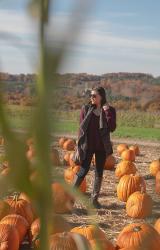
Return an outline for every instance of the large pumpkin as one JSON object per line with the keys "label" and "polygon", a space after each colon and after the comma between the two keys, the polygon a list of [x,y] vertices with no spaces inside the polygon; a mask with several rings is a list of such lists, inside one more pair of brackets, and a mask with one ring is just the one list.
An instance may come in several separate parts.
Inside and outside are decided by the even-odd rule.
{"label": "large pumpkin", "polygon": [[52,187],[53,197],[54,211],[57,213],[64,213],[71,212],[73,208],[74,203],[74,199],[73,196],[72,196],[66,191],[65,190],[62,186],[62,185],[56,182],[54,183],[53,183],[51,187]]}
{"label": "large pumpkin", "polygon": [[71,139],[68,139],[64,142],[63,147],[64,150],[73,151],[75,148],[76,143],[75,140]]}
{"label": "large pumpkin", "polygon": [[14,197],[6,199],[6,201],[10,206],[12,209],[13,213],[18,214],[22,216],[26,219],[29,224],[31,224],[33,221],[34,217],[32,208],[30,203],[23,199],[20,199],[17,195]]}
{"label": "large pumpkin", "polygon": [[29,225],[25,218],[19,215],[13,214],[6,216],[0,221],[0,224],[7,224],[13,226],[17,229],[19,235],[19,239],[20,243],[22,242],[25,236],[26,235],[29,228]]}
{"label": "large pumpkin", "polygon": [[8,203],[2,200],[0,200],[0,220],[6,216],[6,215],[10,214],[11,210],[11,209]]}
{"label": "large pumpkin", "polygon": [[117,152],[119,156],[120,156],[123,151],[127,149],[128,149],[128,145],[124,143],[123,144],[119,144],[117,147]]}
{"label": "large pumpkin", "polygon": [[159,194],[160,194],[160,171],[158,171],[156,175],[156,193]]}
{"label": "large pumpkin", "polygon": [[63,148],[63,146],[64,142],[68,139],[64,137],[63,137],[59,139],[59,143],[58,141],[60,147]]}
{"label": "large pumpkin", "polygon": [[121,154],[121,158],[124,160],[129,161],[135,161],[135,152],[134,151],[130,149],[128,149],[124,150]]}
{"label": "large pumpkin", "polygon": [[98,226],[94,225],[84,225],[76,227],[75,227],[70,231],[72,232],[80,234],[87,238],[89,241],[97,239],[101,240],[105,240],[106,238],[105,234]]}
{"label": "large pumpkin", "polygon": [[[71,227],[65,219],[61,216],[57,214],[52,216],[52,224],[50,230],[49,228],[49,233],[52,234],[60,233],[70,231]],[[31,226],[30,233],[31,241],[35,243],[33,244],[37,247],[39,247],[40,242],[39,241],[40,228],[41,228],[40,218],[36,218],[38,219],[34,220]]]}
{"label": "large pumpkin", "polygon": [[153,206],[152,198],[147,193],[143,193],[143,192],[138,191],[132,194],[131,194],[127,201],[126,206],[126,211],[129,216],[133,218],[137,218],[142,219],[146,217],[151,215],[152,213],[152,204]]}
{"label": "large pumpkin", "polygon": [[62,249],[67,250],[89,250],[90,248],[89,242],[87,240],[84,236],[79,234],[67,232],[65,232],[61,233],[55,234],[50,237],[50,244],[49,249],[52,250],[58,250]]}
{"label": "large pumpkin", "polygon": [[132,175],[125,175],[121,178],[117,187],[117,195],[119,200],[126,202],[131,194],[137,191],[141,191],[143,187],[143,191],[147,190],[146,189],[146,187],[144,179],[139,175],[134,175],[130,174]]}
{"label": "large pumpkin", "polygon": [[127,225],[123,230],[122,230],[117,239],[117,245],[120,249],[122,248],[137,247],[135,248],[149,249],[159,250],[160,242],[160,236],[156,230],[151,226],[149,224],[143,223],[135,223]]}
{"label": "large pumpkin", "polygon": [[120,178],[125,175],[131,174],[135,174],[137,170],[135,164],[133,162],[129,161],[121,161],[117,166],[115,172],[115,176],[118,178]]}
{"label": "large pumpkin", "polygon": [[136,144],[131,146],[128,148],[134,151],[136,156],[140,155],[140,153],[139,146]]}
{"label": "large pumpkin", "polygon": [[114,169],[116,162],[116,160],[114,156],[113,155],[109,155],[106,159],[104,167],[104,169],[109,170],[110,170]]}
{"label": "large pumpkin", "polygon": [[57,166],[61,165],[60,160],[59,153],[57,149],[52,148],[51,153],[51,161],[53,165]]}
{"label": "large pumpkin", "polygon": [[5,224],[0,224],[0,250],[19,250],[19,237],[17,229],[13,226]]}
{"label": "large pumpkin", "polygon": [[153,176],[157,176],[155,175],[159,172],[157,171],[160,171],[160,159],[152,161],[152,163],[150,165],[150,174]]}
{"label": "large pumpkin", "polygon": [[[65,181],[69,184],[72,184],[75,176],[78,171],[79,171],[80,167],[81,166],[73,166],[75,167],[70,167],[65,169],[64,172],[64,177]],[[80,188],[81,192],[86,192],[87,186],[86,182],[86,178],[85,177],[82,183],[81,182]]]}

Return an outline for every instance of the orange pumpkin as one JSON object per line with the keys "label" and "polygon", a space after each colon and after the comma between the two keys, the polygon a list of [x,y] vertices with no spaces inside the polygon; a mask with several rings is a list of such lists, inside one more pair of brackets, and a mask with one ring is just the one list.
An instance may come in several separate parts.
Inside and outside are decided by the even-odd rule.
{"label": "orange pumpkin", "polygon": [[72,158],[74,154],[74,152],[71,152],[70,154],[69,161],[69,165],[72,167],[76,166],[75,162],[72,160]]}
{"label": "orange pumpkin", "polygon": [[61,165],[60,160],[59,153],[57,149],[52,148],[51,153],[51,160],[52,164],[56,166],[60,166]]}
{"label": "orange pumpkin", "polygon": [[115,172],[115,176],[120,179],[122,176],[130,174],[135,174],[137,170],[135,164],[133,162],[129,161],[121,161],[117,166]]}
{"label": "orange pumpkin", "polygon": [[0,224],[0,249],[3,250],[19,250],[19,246],[20,242],[19,241],[19,237],[17,229],[13,226],[5,224]]}
{"label": "orange pumpkin", "polygon": [[60,249],[71,250],[80,250],[78,249],[85,250],[89,250],[90,248],[89,242],[87,240],[83,235],[79,235],[79,234],[67,232],[65,232],[61,233],[55,234],[50,237],[50,250],[56,250]]}
{"label": "orange pumpkin", "polygon": [[74,202],[74,198],[66,191],[65,190],[60,183],[54,182],[56,183],[53,183],[51,187],[52,187],[53,196],[54,212],[57,213],[64,213],[71,212],[73,208]]}
{"label": "orange pumpkin", "polygon": [[66,152],[64,155],[64,163],[65,165],[69,165],[70,163],[69,164],[70,158],[70,156],[71,152]]}
{"label": "orange pumpkin", "polygon": [[105,234],[98,226],[94,225],[81,225],[83,226],[75,227],[71,230],[71,232],[80,234],[82,235],[89,240],[89,241],[98,239],[101,240],[106,240],[106,238]]}
{"label": "orange pumpkin", "polygon": [[152,163],[150,165],[150,174],[153,176],[157,176],[155,175],[159,172],[157,171],[160,171],[160,159],[152,161]]}
{"label": "orange pumpkin", "polygon": [[3,169],[2,170],[0,174],[2,176],[6,176],[4,177],[8,176],[11,170],[9,167],[7,167]]}
{"label": "orange pumpkin", "polygon": [[25,236],[26,235],[29,228],[29,225],[25,218],[19,215],[13,214],[9,214],[11,215],[6,216],[0,221],[0,225],[3,224],[7,224],[13,226],[17,229],[19,235],[19,239],[20,243],[22,242]]}
{"label": "orange pumpkin", "polygon": [[160,242],[160,236],[154,228],[148,224],[144,223],[135,223],[127,225],[123,230],[122,230],[117,239],[117,245],[120,249],[123,248],[135,247],[136,249],[139,248],[146,249],[150,250],[149,249],[159,250]]}
{"label": "orange pumpkin", "polygon": [[[65,169],[64,172],[64,177],[65,181],[69,184],[72,184],[75,176],[78,171],[79,171],[80,167],[81,166],[73,166],[75,167],[70,167]],[[87,186],[86,182],[86,178],[85,177],[83,181],[80,186],[80,188],[79,186],[81,192],[86,192]]]}
{"label": "orange pumpkin", "polygon": [[67,139],[64,143],[63,145],[63,149],[65,150],[72,151],[75,149],[75,144],[76,146],[75,140],[71,139]]}
{"label": "orange pumpkin", "polygon": [[140,153],[139,146],[136,144],[131,146],[128,148],[134,151],[136,156],[140,155]]}
{"label": "orange pumpkin", "polygon": [[113,155],[109,155],[106,160],[105,162],[104,169],[109,170],[113,170],[115,166],[116,162],[116,160],[114,156]]}
{"label": "orange pumpkin", "polygon": [[30,203],[23,199],[20,199],[17,195],[14,197],[6,199],[6,202],[9,204],[12,209],[13,213],[23,216],[27,221],[29,224],[30,225],[33,221],[34,217],[32,208]]}
{"label": "orange pumpkin", "polygon": [[146,192],[146,185],[144,179],[139,175],[134,175],[130,174],[132,175],[125,175],[121,178],[117,187],[117,195],[119,200],[126,202],[131,194],[137,191],[141,191],[143,187],[144,192],[145,190]]}
{"label": "orange pumpkin", "polygon": [[131,161],[135,161],[135,152],[134,151],[130,149],[128,149],[124,150],[121,154],[121,156],[122,160]]}
{"label": "orange pumpkin", "polygon": [[146,217],[151,215],[152,213],[152,204],[153,206],[152,198],[147,193],[143,193],[143,191],[137,191],[130,195],[130,196],[127,201],[126,206],[126,211],[129,216],[133,218],[137,218],[142,219]]}
{"label": "orange pumpkin", "polygon": [[35,208],[32,203],[31,199],[29,198],[27,194],[23,193],[20,193],[19,195],[19,199],[21,199],[25,200],[29,203],[30,203],[34,217],[35,218],[37,213],[36,212]]}
{"label": "orange pumpkin", "polygon": [[63,137],[59,139],[59,143],[58,141],[60,147],[63,148],[63,146],[64,142],[68,139],[64,137]]}
{"label": "orange pumpkin", "polygon": [[10,214],[11,210],[11,209],[8,203],[2,200],[0,200],[0,220],[7,215]]}
{"label": "orange pumpkin", "polygon": [[[51,227],[49,231],[50,234],[54,234],[59,233],[70,231],[71,228],[67,221],[61,216],[57,214],[52,216],[52,223]],[[37,246],[35,247],[39,247],[39,237],[41,224],[40,223],[40,218],[36,218],[38,219],[34,220],[31,226],[30,233],[31,241]]]}
{"label": "orange pumpkin", "polygon": [[155,223],[154,227],[159,234],[160,234],[160,217]]}
{"label": "orange pumpkin", "polygon": [[29,161],[32,161],[35,156],[36,156],[36,152],[34,146],[29,146],[29,148],[27,152],[26,151],[26,156]]}
{"label": "orange pumpkin", "polygon": [[159,194],[160,194],[160,171],[158,171],[156,175],[156,193]]}
{"label": "orange pumpkin", "polygon": [[120,156],[123,151],[127,149],[128,149],[128,145],[124,143],[123,144],[119,144],[117,147],[117,152],[119,156]]}

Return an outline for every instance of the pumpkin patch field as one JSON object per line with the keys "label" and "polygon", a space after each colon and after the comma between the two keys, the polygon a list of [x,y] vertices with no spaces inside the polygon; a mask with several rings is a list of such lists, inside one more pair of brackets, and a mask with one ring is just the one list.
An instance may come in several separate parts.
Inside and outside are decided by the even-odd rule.
{"label": "pumpkin patch field", "polygon": [[[160,250],[160,162],[159,157],[160,149],[158,143],[144,142],[134,144],[124,139],[124,141],[112,142],[113,146],[113,154],[107,157],[104,168],[104,176],[99,200],[103,207],[97,210],[92,208],[88,209],[88,205],[73,194],[63,188],[59,181],[54,179],[54,174],[51,178],[52,181],[51,186],[53,207],[52,216],[52,225],[49,229],[49,245],[52,250],[57,249],[78,250],[77,245],[81,242],[84,249],[97,250],[113,250],[124,249],[149,250],[153,249]],[[0,250],[3,244],[4,238],[8,245],[4,249],[22,250],[39,249],[41,243],[39,239],[41,226],[41,222],[33,202],[28,195],[14,191],[0,199]],[[51,146],[50,156],[52,167],[57,172],[56,176],[61,176],[65,183],[71,187],[75,175],[79,170],[81,166],[76,165],[72,159],[76,145],[76,140],[70,138],[62,137],[55,139]],[[94,177],[95,157],[93,156],[89,173],[79,187],[79,192],[85,199],[89,200],[92,190]],[[5,142],[1,137],[0,154],[1,170],[0,174],[1,178],[7,177],[12,170],[7,160],[3,154]],[[26,157],[32,164],[35,160],[36,152],[33,139],[27,139],[26,145],[27,145]],[[33,169],[29,179],[33,184],[37,177],[37,172]]]}

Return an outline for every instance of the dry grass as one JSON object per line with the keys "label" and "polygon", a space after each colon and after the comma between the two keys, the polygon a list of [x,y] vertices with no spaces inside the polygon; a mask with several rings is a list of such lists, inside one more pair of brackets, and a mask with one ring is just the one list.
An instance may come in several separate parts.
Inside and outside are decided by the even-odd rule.
{"label": "dry grass", "polygon": [[[98,210],[96,216],[96,221],[99,225],[106,233],[106,234],[110,240],[115,241],[117,236],[124,226],[130,223],[137,221],[139,222],[144,221],[154,224],[155,220],[160,216],[160,198],[155,192],[155,179],[149,175],[149,165],[151,161],[159,157],[159,147],[154,147],[149,145],[145,146],[140,146],[141,155],[137,157],[135,163],[137,167],[139,173],[145,178],[147,187],[147,192],[152,196],[154,203],[152,216],[149,217],[144,220],[136,220],[128,217],[125,210],[125,203],[118,201],[117,197],[116,192],[117,179],[115,178],[114,171],[105,170],[103,184],[99,201],[103,204],[102,209]],[[74,226],[81,225],[88,222],[89,217],[87,213],[86,207],[83,204],[77,203],[74,210],[71,214],[64,215],[74,228]],[[92,191],[92,182],[94,174],[94,167],[91,168],[87,177],[88,190],[86,195],[90,196],[90,194]],[[116,143],[114,146],[114,155],[116,158],[117,162],[121,161],[116,152]],[[56,169],[60,172],[63,173],[64,166]],[[63,157],[64,151],[60,150],[61,157]]]}

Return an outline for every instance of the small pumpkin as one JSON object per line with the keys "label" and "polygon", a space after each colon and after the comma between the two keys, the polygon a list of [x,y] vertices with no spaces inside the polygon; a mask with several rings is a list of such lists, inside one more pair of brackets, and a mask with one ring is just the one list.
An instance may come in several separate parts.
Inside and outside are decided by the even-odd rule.
{"label": "small pumpkin", "polygon": [[[72,184],[75,176],[78,171],[79,171],[80,167],[81,166],[73,166],[75,167],[70,167],[65,169],[64,172],[64,177],[65,181],[69,184]],[[81,192],[86,192],[87,188],[86,178],[85,177],[79,188]]]}
{"label": "small pumpkin", "polygon": [[13,226],[17,229],[19,235],[19,239],[20,243],[22,242],[25,236],[26,235],[29,228],[29,225],[25,218],[19,215],[14,214],[10,214],[10,215],[4,217],[0,222],[0,224],[7,224]]}
{"label": "small pumpkin", "polygon": [[127,149],[128,149],[128,145],[124,143],[123,144],[119,144],[117,147],[117,152],[119,156],[120,156],[123,151]]}
{"label": "small pumpkin", "polygon": [[150,174],[153,176],[157,176],[155,175],[159,172],[157,171],[160,171],[160,159],[158,159],[153,161],[152,161],[150,165]]}
{"label": "small pumpkin", "polygon": [[105,234],[98,226],[94,225],[81,225],[83,226],[74,227],[71,231],[71,232],[80,234],[82,235],[89,240],[89,241],[98,239],[101,240],[106,240],[106,238]]}
{"label": "small pumpkin", "polygon": [[160,171],[158,171],[156,175],[156,193],[159,194],[160,194]]}
{"label": "small pumpkin", "polygon": [[60,166],[61,165],[60,160],[59,153],[57,149],[52,148],[51,153],[51,161],[54,166]]}
{"label": "small pumpkin", "polygon": [[11,210],[11,209],[8,203],[2,200],[0,200],[0,220],[9,214],[10,214]]}
{"label": "small pumpkin", "polygon": [[132,175],[124,175],[120,180],[117,186],[117,195],[119,200],[126,202],[131,194],[137,191],[141,191],[143,187],[143,190],[145,193],[146,189],[146,185],[144,180],[142,176],[135,174],[137,175],[130,174]]}
{"label": "small pumpkin", "polygon": [[63,160],[65,165],[69,165],[70,163],[69,164],[70,159],[70,156],[71,152],[66,152],[64,155],[64,156]]}
{"label": "small pumpkin", "polygon": [[34,216],[31,204],[25,200],[24,199],[20,199],[19,196],[20,195],[14,195],[16,196],[6,199],[5,201],[9,204],[12,209],[13,213],[23,216],[27,221],[29,224],[29,225],[33,222]]}
{"label": "small pumpkin", "polygon": [[134,151],[130,149],[128,149],[124,150],[121,154],[121,156],[122,160],[131,161],[135,161],[135,152]]}
{"label": "small pumpkin", "polygon": [[106,159],[104,167],[104,169],[109,170],[113,170],[115,166],[116,162],[116,160],[114,156],[113,155],[109,155]]}
{"label": "small pumpkin", "polygon": [[54,212],[57,213],[64,213],[71,212],[73,208],[74,202],[74,198],[66,191],[65,190],[61,184],[57,182],[56,182],[51,185],[53,194],[53,198]]}
{"label": "small pumpkin", "polygon": [[89,250],[90,248],[89,242],[87,240],[84,236],[79,234],[68,232],[65,232],[61,233],[55,234],[50,237],[49,244],[49,249],[52,250],[64,249],[67,250],[80,250],[78,249],[85,250]]}
{"label": "small pumpkin", "polygon": [[128,148],[134,151],[136,156],[140,155],[140,150],[138,145],[137,144],[133,145],[132,145]]}
{"label": "small pumpkin", "polygon": [[11,170],[9,167],[7,167],[3,169],[2,170],[0,173],[1,176],[6,176],[4,177],[8,176]]}
{"label": "small pumpkin", "polygon": [[160,234],[160,217],[155,223],[154,227],[159,234]]}
{"label": "small pumpkin", "polygon": [[35,156],[36,156],[36,152],[34,146],[29,146],[29,148],[27,152],[26,151],[26,156],[29,161],[32,161]]}
{"label": "small pumpkin", "polygon": [[13,226],[6,224],[0,224],[0,249],[3,250],[19,250],[19,246],[20,242],[19,241],[19,237],[17,229]]}
{"label": "small pumpkin", "polygon": [[63,137],[59,139],[59,143],[58,141],[60,147],[63,148],[63,146],[64,142],[68,139],[64,137]]}
{"label": "small pumpkin", "polygon": [[73,167],[77,165],[75,163],[72,159],[74,155],[74,152],[71,152],[69,158],[69,164],[72,168]]}
{"label": "small pumpkin", "polygon": [[126,211],[129,216],[133,218],[137,218],[141,219],[146,218],[146,217],[151,215],[152,213],[152,208],[153,204],[151,196],[146,193],[145,193],[142,191],[144,190],[135,192],[129,196],[129,197],[126,204]]}
{"label": "small pumpkin", "polygon": [[71,139],[68,139],[64,142],[63,147],[64,150],[73,151],[75,148],[76,143],[75,140]]}
{"label": "small pumpkin", "polygon": [[129,161],[121,161],[117,166],[115,172],[115,176],[120,179],[122,176],[130,174],[135,174],[137,170],[135,164],[133,162]]}
{"label": "small pumpkin", "polygon": [[117,239],[117,245],[120,249],[123,248],[128,248],[132,247],[145,249],[150,249],[159,250],[160,242],[160,236],[156,230],[150,225],[146,223],[135,223],[127,225],[123,230],[122,230]]}

